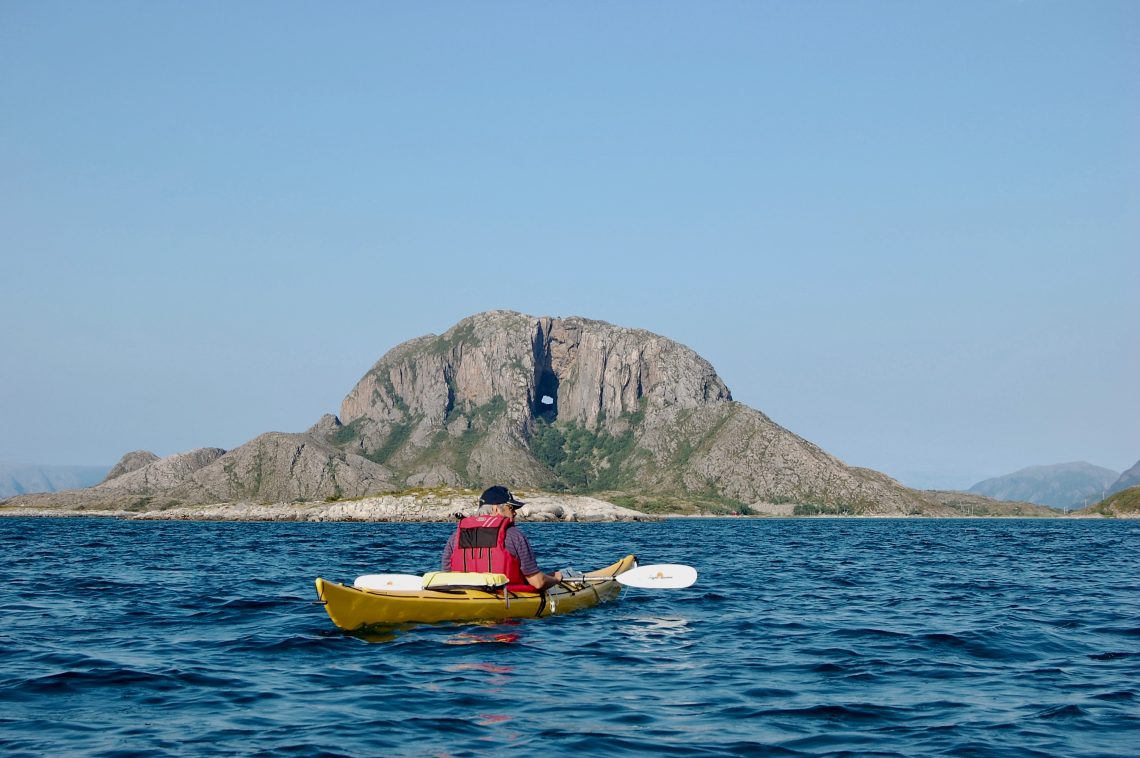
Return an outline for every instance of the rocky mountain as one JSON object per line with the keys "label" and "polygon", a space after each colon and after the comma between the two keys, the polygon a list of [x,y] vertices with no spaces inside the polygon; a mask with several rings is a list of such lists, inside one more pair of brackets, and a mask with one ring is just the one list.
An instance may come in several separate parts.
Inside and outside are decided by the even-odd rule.
{"label": "rocky mountain", "polygon": [[1067,510],[1081,507],[1101,500],[1108,489],[1118,478],[1119,473],[1084,462],[1075,462],[1054,465],[1029,467],[1006,475],[985,480],[974,485],[969,492],[1004,500],[1020,500]]}
{"label": "rocky mountain", "polygon": [[1120,476],[1108,489],[1108,494],[1113,494],[1135,486],[1140,485],[1140,460],[1134,466],[1123,472]]}
{"label": "rocky mountain", "polygon": [[106,466],[71,466],[0,463],[0,499],[26,493],[47,492],[86,487],[96,483],[107,473]]}
{"label": "rocky mountain", "polygon": [[879,472],[852,467],[780,426],[759,411],[736,402],[711,365],[688,347],[653,333],[582,318],[535,317],[508,311],[491,311],[465,319],[443,334],[417,338],[393,348],[366,373],[342,401],[339,416],[327,415],[302,434],[268,433],[232,451],[206,448],[158,460],[130,453],[104,482],[92,488],[54,495],[17,498],[6,506],[155,509],[202,503],[334,501],[425,487],[479,487],[498,481],[515,488],[596,495],[623,506],[649,511],[827,514],[952,515],[965,512],[959,500],[909,490]]}
{"label": "rocky mountain", "polygon": [[130,452],[124,455],[116,465],[110,470],[102,481],[106,482],[137,470],[149,464],[159,460],[160,457],[149,451],[144,451],[143,450]]}
{"label": "rocky mountain", "polygon": [[823,512],[915,512],[939,507],[877,472],[849,467],[816,446],[780,427],[760,412],[736,402],[711,365],[686,346],[654,334],[581,318],[539,318],[500,310],[468,317],[443,335],[414,339],[390,351],[363,377],[342,402],[339,420],[323,420],[327,442],[388,467],[404,486],[458,485],[501,480],[521,486],[624,496],[634,509],[661,497],[677,497],[736,510],[758,503],[800,503],[817,505]]}
{"label": "rocky mountain", "polygon": [[5,504],[14,507],[36,507],[81,510],[123,509],[128,510],[165,509],[183,505],[247,501],[261,503],[333,500],[398,490],[388,470],[373,462],[330,446],[318,437],[308,434],[267,433],[229,452],[216,448],[203,448],[162,458],[89,488],[42,495],[29,495],[11,499]]}

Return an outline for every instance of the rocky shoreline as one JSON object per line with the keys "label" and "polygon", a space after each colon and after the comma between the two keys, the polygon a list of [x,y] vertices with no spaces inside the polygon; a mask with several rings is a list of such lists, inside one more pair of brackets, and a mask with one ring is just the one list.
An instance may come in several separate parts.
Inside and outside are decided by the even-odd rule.
{"label": "rocky shoreline", "polygon": [[[258,503],[242,502],[178,506],[152,510],[132,510],[103,507],[0,507],[0,518],[73,518],[96,517],[154,521],[164,520],[242,522],[452,522],[460,515],[472,515],[479,510],[471,498],[429,499],[412,496],[379,496],[344,502]],[[960,514],[944,516],[917,514],[823,514],[800,516],[789,513],[719,514],[687,513],[648,514],[584,496],[532,496],[526,507],[519,510],[520,522],[591,522],[600,523],[706,519],[794,518],[799,519],[920,519],[943,518],[986,520],[1028,517],[1015,515],[982,515]],[[1027,516],[1039,519],[1082,520],[1087,519],[1140,519],[1140,513],[1124,513],[1107,516],[1098,512]]]}
{"label": "rocky shoreline", "polygon": [[[351,522],[447,522],[456,520],[458,514],[471,515],[479,511],[475,496],[468,494],[443,495],[433,494],[370,496],[349,501],[281,503],[270,504],[239,502],[202,505],[184,505],[154,510],[133,510],[77,505],[73,507],[51,507],[19,506],[0,508],[0,516],[15,517],[110,517],[134,520]],[[661,518],[590,497],[569,495],[536,494],[527,496],[525,506],[519,510],[520,520],[531,522],[615,522],[656,521]]]}

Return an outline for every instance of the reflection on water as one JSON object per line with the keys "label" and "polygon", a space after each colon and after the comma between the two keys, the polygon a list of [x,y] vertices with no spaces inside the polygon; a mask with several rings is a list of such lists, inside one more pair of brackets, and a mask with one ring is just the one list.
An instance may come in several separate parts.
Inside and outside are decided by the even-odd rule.
{"label": "reflection on water", "polygon": [[648,615],[641,615],[621,620],[616,629],[633,641],[649,644],[662,644],[667,643],[674,644],[679,640],[687,638],[692,632],[691,622],[688,617],[680,616],[668,616],[656,617]]}
{"label": "reflection on water", "polygon": [[463,632],[445,640],[445,644],[456,645],[483,644],[487,643],[510,644],[518,642],[522,636],[517,632],[479,633]]}

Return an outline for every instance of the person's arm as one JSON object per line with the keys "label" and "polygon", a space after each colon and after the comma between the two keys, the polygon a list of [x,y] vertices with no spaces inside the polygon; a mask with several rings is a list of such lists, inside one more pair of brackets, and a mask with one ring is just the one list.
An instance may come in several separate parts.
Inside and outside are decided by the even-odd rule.
{"label": "person's arm", "polygon": [[452,532],[441,557],[441,571],[451,571],[451,557],[455,547],[456,536],[456,532]]}
{"label": "person's arm", "polygon": [[563,579],[559,571],[552,576],[544,573],[539,568],[531,547],[526,537],[516,528],[510,528],[506,536],[505,546],[508,551],[518,558],[521,571],[529,583],[539,591],[556,585]]}
{"label": "person's arm", "polygon": [[561,572],[557,571],[552,575],[548,575],[540,571],[537,573],[526,576],[528,582],[538,590],[543,590],[556,585],[562,580]]}

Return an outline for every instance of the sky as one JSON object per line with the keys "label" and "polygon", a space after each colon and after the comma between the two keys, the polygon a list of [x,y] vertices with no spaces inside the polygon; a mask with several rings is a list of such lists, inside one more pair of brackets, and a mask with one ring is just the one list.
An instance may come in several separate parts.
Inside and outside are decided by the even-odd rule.
{"label": "sky", "polygon": [[167,455],[208,445],[231,449],[266,431],[303,431],[331,411],[387,349],[488,309],[592,318],[651,331],[684,343],[710,361],[738,399],[850,464],[878,469],[913,487],[961,487],[1024,467],[1083,460],[1121,472],[1140,460],[1140,8],[1136,2],[670,2],[554,3],[78,2],[0,0],[0,462],[110,465],[131,449]]}

